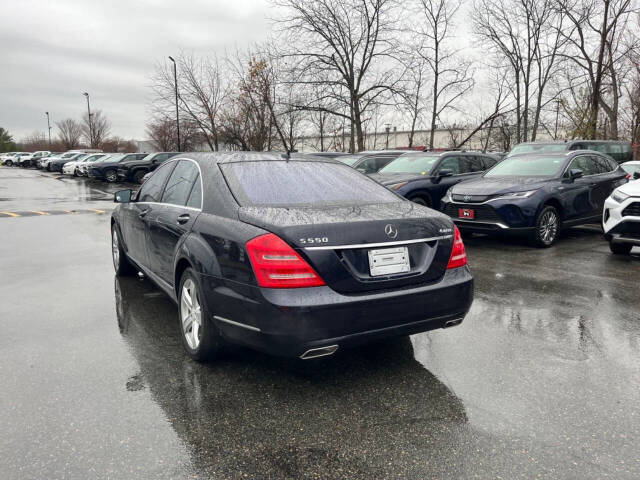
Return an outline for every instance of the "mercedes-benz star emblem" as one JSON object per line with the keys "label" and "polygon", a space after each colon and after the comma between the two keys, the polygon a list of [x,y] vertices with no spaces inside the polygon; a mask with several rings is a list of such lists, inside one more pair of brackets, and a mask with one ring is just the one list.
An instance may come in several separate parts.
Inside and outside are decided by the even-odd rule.
{"label": "mercedes-benz star emblem", "polygon": [[398,233],[398,232],[397,228],[393,225],[388,223],[385,227],[385,232],[387,236],[393,239],[397,237]]}

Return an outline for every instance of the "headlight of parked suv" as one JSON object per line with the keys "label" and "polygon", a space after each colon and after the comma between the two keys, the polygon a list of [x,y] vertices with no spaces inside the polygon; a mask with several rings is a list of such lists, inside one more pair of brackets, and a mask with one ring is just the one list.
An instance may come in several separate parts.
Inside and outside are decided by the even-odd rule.
{"label": "headlight of parked suv", "polygon": [[616,190],[612,193],[611,197],[615,202],[621,203],[626,200],[629,196],[617,190]]}
{"label": "headlight of parked suv", "polygon": [[518,192],[514,192],[503,194],[496,198],[516,199],[523,198],[529,198],[539,190],[532,190],[530,191]]}
{"label": "headlight of parked suv", "polygon": [[396,190],[400,189],[400,188],[408,183],[409,182],[402,182],[396,184],[388,185],[387,188],[395,191]]}

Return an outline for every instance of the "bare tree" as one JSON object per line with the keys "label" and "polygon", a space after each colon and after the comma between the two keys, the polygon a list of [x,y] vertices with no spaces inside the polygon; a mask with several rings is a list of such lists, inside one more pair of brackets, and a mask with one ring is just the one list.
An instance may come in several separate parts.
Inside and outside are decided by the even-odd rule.
{"label": "bare tree", "polygon": [[83,133],[82,125],[75,120],[70,118],[68,118],[55,123],[58,129],[58,137],[64,149],[69,150],[77,148],[80,146],[80,141],[82,137]]}
{"label": "bare tree", "polygon": [[[221,122],[222,111],[229,92],[228,79],[223,74],[224,70],[217,56],[198,56],[192,53],[188,54],[181,52],[176,58],[178,76],[179,105],[180,117],[192,121],[200,130],[211,151],[220,150]],[[157,64],[152,80],[152,85],[154,96],[152,107],[153,112],[156,117],[170,117],[169,113],[175,109],[175,91],[174,74],[172,66],[166,63]],[[186,147],[182,146],[183,151]]]}
{"label": "bare tree", "polygon": [[[617,69],[631,46],[622,49],[621,36],[626,28],[630,14],[635,10],[632,0],[558,0],[559,5],[572,27],[563,32],[564,37],[571,47],[570,51],[566,54],[566,58],[574,63],[582,72],[589,95],[589,106],[585,136],[592,139],[598,136],[599,111],[602,106],[609,118],[613,138],[618,137],[618,102],[620,94]],[[613,103],[608,103],[605,97],[608,84]]]}
{"label": "bare tree", "polygon": [[287,37],[286,42],[289,55],[298,59],[303,64],[304,82],[315,85],[322,84],[328,87],[327,94],[330,98],[339,102],[344,108],[330,110],[326,107],[316,107],[311,103],[303,106],[310,110],[321,108],[334,115],[346,118],[350,127],[350,151],[364,149],[363,119],[367,110],[397,83],[399,73],[390,64],[396,49],[395,40],[397,33],[394,29],[394,10],[397,0],[272,0],[276,6],[282,7],[284,14],[278,21]]}
{"label": "bare tree", "polygon": [[[542,110],[547,101],[544,95],[547,86],[555,71],[560,52],[564,45],[565,40],[562,35],[564,14],[556,8],[556,0],[476,0],[474,4],[474,25],[476,33],[496,56],[498,68],[507,65],[511,74],[511,83],[516,104],[516,136],[518,142],[536,138]],[[531,110],[533,102],[533,128],[530,128]]]}
{"label": "bare tree", "polygon": [[102,144],[110,134],[111,126],[108,120],[101,110],[97,110],[93,112],[92,111],[90,119],[87,113],[83,115],[81,125],[82,131],[82,135],[89,146],[89,148],[100,148]]}
{"label": "bare tree", "polygon": [[473,88],[474,82],[469,62],[463,59],[461,55],[461,49],[452,47],[455,40],[453,33],[454,25],[454,17],[462,4],[464,0],[419,0],[421,19],[417,24],[423,26],[416,31],[422,38],[421,48],[417,52],[427,63],[432,77],[431,94],[431,119],[430,123],[429,148],[434,149],[434,138],[438,119],[448,110],[453,108],[456,102]]}
{"label": "bare tree", "polygon": [[[403,116],[408,114],[410,123],[408,138],[408,147],[411,148],[414,144],[414,139],[416,130],[421,123],[421,119],[426,109],[425,101],[428,77],[429,63],[422,54],[422,45],[418,44],[407,51],[406,55],[402,55],[405,59],[405,73],[400,87],[397,92],[398,102],[396,106],[401,112]],[[376,118],[375,127],[376,132],[378,123]]]}

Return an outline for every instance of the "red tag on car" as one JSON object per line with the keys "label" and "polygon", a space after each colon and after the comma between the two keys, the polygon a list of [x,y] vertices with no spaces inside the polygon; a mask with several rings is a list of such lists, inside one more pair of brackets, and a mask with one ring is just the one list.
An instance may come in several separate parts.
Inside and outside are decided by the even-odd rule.
{"label": "red tag on car", "polygon": [[475,214],[473,209],[459,209],[459,218],[466,219],[473,219],[475,218]]}

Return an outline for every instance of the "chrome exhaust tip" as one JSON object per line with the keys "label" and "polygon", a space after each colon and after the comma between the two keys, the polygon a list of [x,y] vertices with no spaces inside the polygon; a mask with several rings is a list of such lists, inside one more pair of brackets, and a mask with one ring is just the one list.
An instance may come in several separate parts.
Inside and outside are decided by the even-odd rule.
{"label": "chrome exhaust tip", "polygon": [[463,320],[462,318],[458,318],[460,319],[455,319],[447,321],[442,328],[449,328],[461,324]]}
{"label": "chrome exhaust tip", "polygon": [[331,355],[337,351],[339,345],[330,345],[332,346],[327,346],[308,350],[302,354],[299,358],[304,360],[327,356]]}

